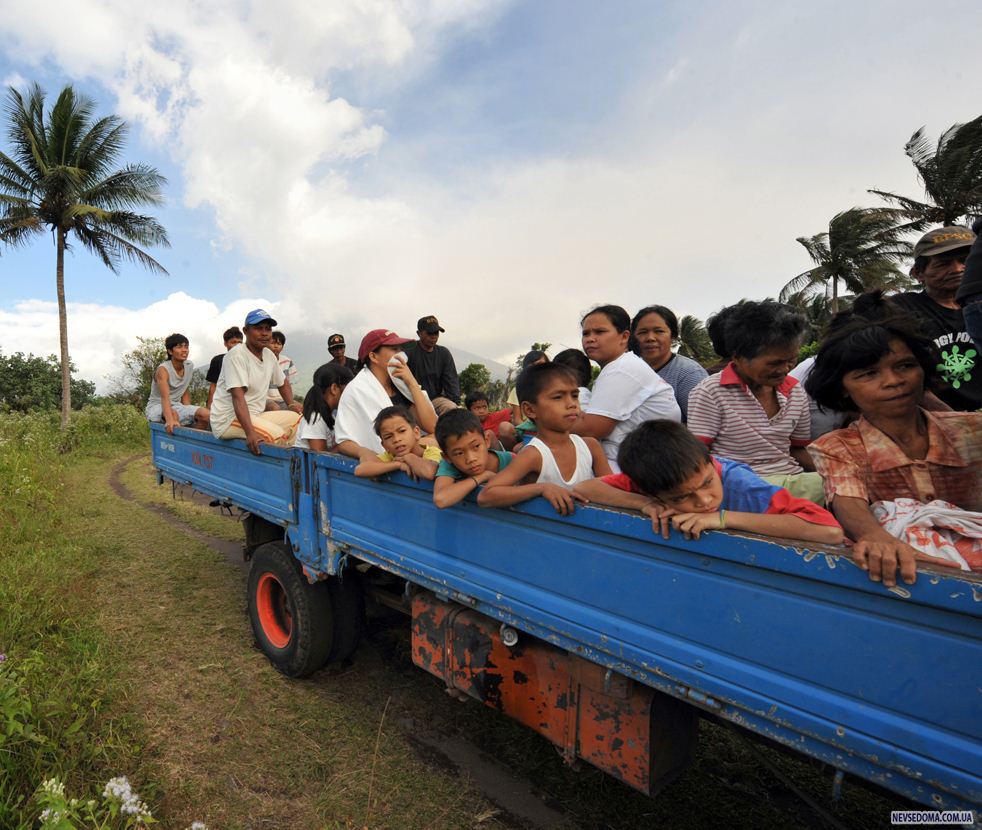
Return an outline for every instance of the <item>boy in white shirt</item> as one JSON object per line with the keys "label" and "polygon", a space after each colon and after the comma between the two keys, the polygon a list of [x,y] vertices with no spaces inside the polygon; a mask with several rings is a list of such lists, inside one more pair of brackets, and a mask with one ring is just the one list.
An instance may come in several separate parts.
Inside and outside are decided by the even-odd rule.
{"label": "boy in white shirt", "polygon": [[[245,341],[231,349],[225,357],[212,405],[211,427],[215,436],[224,439],[245,438],[248,448],[255,454],[260,454],[259,444],[263,442],[291,446],[303,406],[294,401],[290,382],[286,379],[275,355],[268,347],[276,321],[261,308],[248,313],[243,330]],[[283,411],[264,412],[270,383],[277,387],[289,409]]]}

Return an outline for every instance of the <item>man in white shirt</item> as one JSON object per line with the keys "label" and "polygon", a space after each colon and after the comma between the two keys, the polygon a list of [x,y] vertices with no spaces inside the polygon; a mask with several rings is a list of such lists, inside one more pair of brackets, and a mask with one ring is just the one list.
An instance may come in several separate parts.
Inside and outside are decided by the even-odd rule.
{"label": "man in white shirt", "polygon": [[[264,442],[287,446],[291,446],[303,407],[294,401],[290,382],[285,377],[276,356],[268,347],[276,321],[261,308],[248,313],[243,330],[245,341],[229,350],[224,359],[212,404],[211,426],[214,435],[223,439],[245,438],[248,448],[255,454],[260,454],[259,444]],[[276,386],[288,408],[280,411],[264,411],[270,384]]]}

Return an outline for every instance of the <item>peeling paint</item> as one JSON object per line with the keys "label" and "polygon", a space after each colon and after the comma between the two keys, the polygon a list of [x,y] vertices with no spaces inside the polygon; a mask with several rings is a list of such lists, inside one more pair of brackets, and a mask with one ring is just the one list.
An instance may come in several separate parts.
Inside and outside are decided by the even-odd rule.
{"label": "peeling paint", "polygon": [[908,590],[900,586],[894,586],[887,589],[892,593],[902,598],[907,599],[911,598],[911,592]]}

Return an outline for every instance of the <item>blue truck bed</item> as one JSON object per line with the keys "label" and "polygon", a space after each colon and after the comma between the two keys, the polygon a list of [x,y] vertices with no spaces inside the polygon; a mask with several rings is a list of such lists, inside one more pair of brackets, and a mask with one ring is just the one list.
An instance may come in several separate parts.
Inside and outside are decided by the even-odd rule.
{"label": "blue truck bed", "polygon": [[969,574],[921,572],[916,585],[887,589],[871,581],[837,548],[805,550],[779,541],[715,531],[696,541],[655,538],[646,518],[589,506],[564,519],[541,499],[508,510],[480,509],[471,499],[443,512],[431,505],[431,486],[397,474],[380,481],[355,478],[352,460],[264,446],[262,456],[252,456],[241,441],[222,442],[203,432],[178,428],[173,436],[152,425],[152,458],[160,474],[251,512],[280,527],[310,580],[336,573],[352,560],[363,561],[745,729],[936,809],[965,809],[982,805],[982,580]]}

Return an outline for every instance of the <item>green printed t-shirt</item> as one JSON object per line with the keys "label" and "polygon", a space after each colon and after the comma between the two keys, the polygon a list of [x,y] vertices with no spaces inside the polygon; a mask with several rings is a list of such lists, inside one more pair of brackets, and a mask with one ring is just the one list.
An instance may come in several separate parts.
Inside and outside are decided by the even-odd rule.
{"label": "green printed t-shirt", "polygon": [[[458,480],[465,478],[465,474],[459,471],[452,463],[445,459],[442,459],[436,472],[436,477],[445,476]],[[513,456],[509,451],[489,450],[498,457],[499,463],[498,471],[503,470],[511,461]]]}

